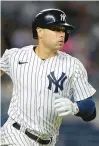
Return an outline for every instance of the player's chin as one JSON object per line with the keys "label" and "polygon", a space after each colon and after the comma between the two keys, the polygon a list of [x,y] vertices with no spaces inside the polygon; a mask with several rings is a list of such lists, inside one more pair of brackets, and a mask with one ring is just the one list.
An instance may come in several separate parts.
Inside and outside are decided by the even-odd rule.
{"label": "player's chin", "polygon": [[54,45],[54,51],[59,51],[63,46],[63,44],[62,43],[58,43]]}
{"label": "player's chin", "polygon": [[57,45],[57,50],[59,50],[63,47],[64,43],[61,43]]}

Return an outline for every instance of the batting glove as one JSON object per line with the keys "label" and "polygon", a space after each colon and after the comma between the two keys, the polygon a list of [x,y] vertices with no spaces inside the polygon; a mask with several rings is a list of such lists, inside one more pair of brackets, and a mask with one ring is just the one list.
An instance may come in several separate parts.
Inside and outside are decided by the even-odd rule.
{"label": "batting glove", "polygon": [[55,102],[54,106],[56,111],[58,114],[58,116],[74,115],[78,113],[79,111],[79,107],[78,109],[77,103],[73,103],[70,99],[61,97],[59,97],[59,96],[55,98]]}

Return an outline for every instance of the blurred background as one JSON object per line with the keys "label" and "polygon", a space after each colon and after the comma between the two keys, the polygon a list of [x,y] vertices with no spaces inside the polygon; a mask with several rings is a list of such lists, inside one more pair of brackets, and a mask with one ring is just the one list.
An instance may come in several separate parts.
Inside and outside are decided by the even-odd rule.
{"label": "blurred background", "polygon": [[[6,49],[10,49],[16,47],[20,48],[26,45],[36,44],[37,42],[32,37],[31,25],[34,16],[41,10],[47,8],[58,8],[64,11],[67,14],[68,20],[66,21],[75,26],[75,31],[71,32],[69,38],[68,42],[61,48],[61,51],[65,52],[79,59],[84,65],[88,73],[89,82],[97,91],[94,99],[96,103],[97,115],[96,119],[90,122],[85,122],[80,118],[73,116],[67,116],[64,120],[62,126],[61,124],[59,140],[57,142],[56,146],[99,146],[99,1],[43,1],[1,1],[1,57],[5,50]],[[7,112],[11,98],[12,88],[12,82],[10,78],[5,73],[1,78],[1,127],[5,123],[8,117]]]}

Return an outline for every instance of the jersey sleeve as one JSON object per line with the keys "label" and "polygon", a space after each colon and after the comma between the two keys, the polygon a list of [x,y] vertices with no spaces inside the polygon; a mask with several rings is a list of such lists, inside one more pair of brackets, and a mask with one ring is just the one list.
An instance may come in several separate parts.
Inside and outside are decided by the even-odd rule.
{"label": "jersey sleeve", "polygon": [[10,60],[13,53],[19,50],[18,48],[13,48],[9,49],[6,49],[4,53],[0,59],[0,70],[1,70],[6,73],[10,76]]}
{"label": "jersey sleeve", "polygon": [[87,72],[83,65],[80,61],[76,60],[78,61],[75,61],[74,71],[73,78],[72,87],[72,91],[73,95],[72,93],[74,100],[75,101],[79,101],[87,98],[93,95],[93,93],[94,95],[96,91],[88,81],[88,77]]}
{"label": "jersey sleeve", "polygon": [[0,70],[1,70],[8,74],[9,76],[10,72],[9,61],[9,58],[10,54],[8,49],[6,49],[3,55],[0,59]]}

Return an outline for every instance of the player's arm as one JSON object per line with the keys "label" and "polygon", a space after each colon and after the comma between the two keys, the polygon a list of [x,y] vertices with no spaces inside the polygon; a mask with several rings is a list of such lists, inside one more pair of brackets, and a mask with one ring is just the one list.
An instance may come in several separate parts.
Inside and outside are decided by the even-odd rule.
{"label": "player's arm", "polygon": [[79,110],[80,111],[76,114],[74,115],[82,117],[83,120],[85,121],[89,121],[93,120],[96,116],[96,110],[95,103],[93,99],[94,96],[93,95],[95,94],[96,90],[90,85],[88,81],[88,77],[87,72],[85,68],[81,62],[77,60],[75,60],[76,63],[75,64],[73,77],[72,88],[73,90],[72,91],[74,99],[74,100],[76,103]]}
{"label": "player's arm", "polygon": [[95,119],[96,115],[96,108],[95,103],[92,96],[88,98],[80,101],[76,102],[79,109],[79,112],[75,115],[80,117],[85,121],[90,121],[94,119]]}
{"label": "player's arm", "polygon": [[57,112],[59,116],[64,116],[69,115],[69,114],[78,116],[83,117],[81,118],[85,121],[89,121],[93,120],[96,116],[96,111],[95,104],[92,98],[92,97],[95,93],[96,91],[88,82],[88,78],[86,70],[82,64],[82,63],[77,60],[77,63],[75,59],[74,72],[74,73],[72,77],[71,88],[71,92],[74,99],[74,103],[68,98],[61,97],[57,96],[55,100],[55,106],[56,112]]}

